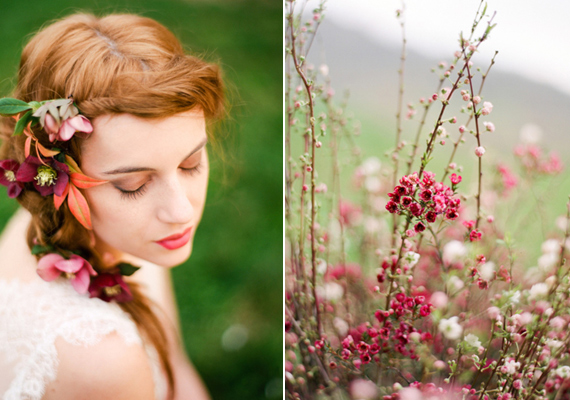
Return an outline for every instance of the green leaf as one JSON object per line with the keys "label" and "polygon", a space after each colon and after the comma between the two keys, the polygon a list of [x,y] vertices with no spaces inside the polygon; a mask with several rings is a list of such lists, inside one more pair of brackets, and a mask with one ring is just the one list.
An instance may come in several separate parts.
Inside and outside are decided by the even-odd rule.
{"label": "green leaf", "polygon": [[137,267],[127,263],[119,263],[118,267],[122,276],[130,276],[140,269],[140,267]]}
{"label": "green leaf", "polygon": [[33,246],[33,247],[31,251],[32,255],[43,254],[41,253],[46,253],[53,250],[53,247],[48,245],[48,246],[37,245]]}
{"label": "green leaf", "polygon": [[32,108],[29,104],[21,100],[10,98],[2,98],[0,101],[0,114],[7,116],[15,115],[21,112],[28,110]]}
{"label": "green leaf", "polygon": [[17,136],[22,134],[25,128],[32,118],[32,115],[33,111],[29,110],[22,116],[20,118],[16,123],[13,135]]}

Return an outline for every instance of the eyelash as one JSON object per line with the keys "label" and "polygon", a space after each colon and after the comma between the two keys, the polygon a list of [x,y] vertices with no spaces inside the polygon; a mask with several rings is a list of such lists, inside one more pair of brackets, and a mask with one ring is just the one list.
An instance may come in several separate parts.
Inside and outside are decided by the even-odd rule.
{"label": "eyelash", "polygon": [[[146,183],[139,188],[133,191],[127,191],[117,188],[121,192],[120,194],[122,199],[135,199],[140,196],[144,194],[146,190]],[[180,168],[183,172],[191,176],[200,173],[202,169],[202,163],[199,164],[192,168]]]}

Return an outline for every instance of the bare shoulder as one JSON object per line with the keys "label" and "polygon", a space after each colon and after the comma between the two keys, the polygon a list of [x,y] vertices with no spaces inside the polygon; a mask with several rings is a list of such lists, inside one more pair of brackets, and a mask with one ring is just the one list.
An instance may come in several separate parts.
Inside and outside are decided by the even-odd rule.
{"label": "bare shoulder", "polygon": [[42,400],[87,400],[104,399],[125,400],[129,399],[154,400],[154,385],[152,373],[146,353],[143,347],[139,345],[127,345],[119,334],[113,333],[108,335],[96,345],[88,347],[71,345],[59,337],[56,341],[56,346],[60,362],[56,380],[50,383]]}

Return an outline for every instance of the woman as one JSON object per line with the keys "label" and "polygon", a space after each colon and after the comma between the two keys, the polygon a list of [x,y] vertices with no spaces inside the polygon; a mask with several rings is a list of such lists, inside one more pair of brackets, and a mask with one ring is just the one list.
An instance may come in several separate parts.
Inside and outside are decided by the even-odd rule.
{"label": "woman", "polygon": [[[2,113],[15,118],[4,118],[2,132],[4,139],[0,154],[0,168],[10,197],[15,197],[22,207],[4,231],[0,245],[0,391],[5,399],[120,399],[209,398],[180,344],[176,309],[168,269],[185,261],[191,253],[192,241],[203,210],[208,177],[208,158],[206,150],[210,124],[223,113],[223,87],[218,67],[186,54],[173,34],[153,20],[132,15],[112,15],[101,18],[80,13],[54,23],[34,36],[23,51],[17,85],[11,100],[0,101]],[[20,104],[10,109],[6,104]]]}

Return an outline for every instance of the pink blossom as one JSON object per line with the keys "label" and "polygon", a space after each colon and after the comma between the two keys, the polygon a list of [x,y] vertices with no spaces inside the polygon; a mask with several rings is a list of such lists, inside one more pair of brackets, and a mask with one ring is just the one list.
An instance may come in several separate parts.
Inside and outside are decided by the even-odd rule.
{"label": "pink blossom", "polygon": [[482,234],[482,233],[477,230],[472,230],[469,237],[471,242],[477,241],[481,240]]}
{"label": "pink blossom", "polygon": [[491,122],[486,121],[486,122],[483,123],[487,131],[492,132],[496,131],[495,130],[495,125]]}
{"label": "pink blossom", "polygon": [[80,132],[88,134],[92,132],[93,128],[89,120],[84,115],[75,115],[77,116],[64,120],[60,126],[50,113],[47,113],[45,117],[45,128],[49,135],[50,143],[56,140],[65,141],[70,140],[76,132]]}
{"label": "pink blossom", "polygon": [[71,284],[78,293],[83,294],[87,292],[90,282],[90,276],[96,276],[97,274],[90,264],[84,259],[77,255],[72,255],[68,260],[59,254],[52,253],[44,256],[38,261],[37,273],[45,281],[52,281],[63,274],[67,278],[71,279]]}
{"label": "pink blossom", "polygon": [[473,99],[473,103],[475,104],[479,104],[481,100],[480,96],[474,96]]}
{"label": "pink blossom", "polygon": [[484,115],[489,115],[492,111],[493,107],[492,103],[488,102],[484,102],[483,104],[483,108],[481,110],[481,114]]}
{"label": "pink blossom", "polygon": [[475,149],[475,153],[478,157],[482,157],[485,153],[485,148],[481,146],[480,146]]}
{"label": "pink blossom", "polygon": [[[362,379],[358,379],[351,382],[349,389],[351,396],[356,399],[369,400],[377,398],[377,389],[376,385],[372,382],[368,380]],[[360,366],[358,364],[357,368]],[[355,364],[356,366],[356,359]]]}

